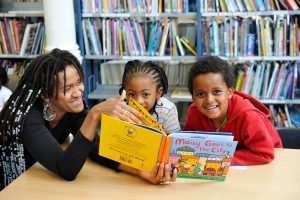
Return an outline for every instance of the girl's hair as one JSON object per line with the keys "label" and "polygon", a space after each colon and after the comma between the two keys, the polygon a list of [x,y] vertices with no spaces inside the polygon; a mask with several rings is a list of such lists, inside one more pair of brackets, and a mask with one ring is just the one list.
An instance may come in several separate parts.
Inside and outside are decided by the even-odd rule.
{"label": "girl's hair", "polygon": [[0,159],[0,175],[5,174],[6,178],[0,177],[1,188],[8,184],[25,170],[25,165],[23,141],[22,136],[23,128],[23,124],[29,110],[37,102],[42,102],[41,95],[50,99],[54,97],[56,98],[58,93],[58,85],[57,76],[59,72],[64,72],[64,84],[66,84],[65,70],[68,65],[72,65],[77,71],[83,82],[84,80],[84,73],[79,61],[73,54],[65,50],[54,49],[49,53],[43,54],[33,59],[26,69],[15,90],[9,98],[0,114],[0,146],[1,150]]}
{"label": "girl's hair", "polygon": [[129,61],[126,63],[122,79],[121,88],[119,89],[119,93],[121,94],[128,80],[134,75],[138,73],[148,76],[152,76],[153,80],[157,85],[158,90],[161,86],[163,89],[163,93],[162,95],[167,93],[168,89],[168,82],[167,77],[163,68],[157,64],[151,61],[144,62],[144,63],[138,60],[132,60],[134,61]]}
{"label": "girl's hair", "polygon": [[220,58],[216,56],[204,56],[194,63],[190,70],[188,74],[188,87],[189,91],[193,96],[193,81],[198,75],[210,73],[218,73],[222,75],[226,83],[228,88],[233,88],[234,86],[235,81],[235,77],[232,69],[228,63]]}
{"label": "girl's hair", "polygon": [[[121,94],[126,84],[130,78],[134,75],[139,73],[146,76],[150,76],[154,79],[153,80],[157,85],[157,89],[161,88],[162,86],[163,90],[162,96],[167,93],[168,89],[168,82],[167,77],[163,68],[157,64],[151,61],[144,62],[144,63],[138,60],[132,60],[134,61],[129,61],[126,63],[122,79],[121,88],[120,86],[119,93]],[[158,120],[159,116],[155,110],[156,104],[157,106],[157,101],[156,101],[153,107],[153,108],[148,112],[152,114],[155,113]]]}

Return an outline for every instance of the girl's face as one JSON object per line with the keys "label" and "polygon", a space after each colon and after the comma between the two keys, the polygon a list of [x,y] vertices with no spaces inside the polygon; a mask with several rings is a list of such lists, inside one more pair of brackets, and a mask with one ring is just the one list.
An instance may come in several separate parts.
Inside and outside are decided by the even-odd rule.
{"label": "girl's face", "polygon": [[228,106],[228,100],[232,97],[233,93],[233,89],[228,87],[222,75],[218,73],[208,73],[206,74],[202,74],[195,77],[193,81],[193,101],[197,107],[200,112],[210,119],[211,119],[216,128],[220,127],[224,119],[227,114]]}
{"label": "girl's face", "polygon": [[161,87],[158,91],[157,88],[157,84],[154,82],[152,77],[143,75],[135,75],[128,79],[124,89],[125,89],[127,96],[127,98],[131,97],[133,98],[138,102],[148,111],[152,109],[155,104],[156,100],[160,98],[162,94],[163,89]]}
{"label": "girl's face", "polygon": [[84,108],[83,99],[84,86],[82,81],[77,71],[73,66],[74,65],[68,65],[66,68],[66,83],[64,87],[64,71],[59,72],[58,75],[59,86],[58,91],[59,89],[57,99],[55,95],[51,100],[51,103],[53,106],[55,110],[57,115],[63,115],[68,112],[75,113],[81,112]]}

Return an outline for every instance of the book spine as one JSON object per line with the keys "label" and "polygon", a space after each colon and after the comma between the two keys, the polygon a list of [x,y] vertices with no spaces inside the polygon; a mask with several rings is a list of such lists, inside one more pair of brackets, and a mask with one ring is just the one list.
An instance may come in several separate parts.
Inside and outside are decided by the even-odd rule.
{"label": "book spine", "polygon": [[157,161],[161,161],[161,163],[167,164],[169,160],[169,156],[171,148],[172,143],[172,139],[174,139],[170,136],[164,136],[162,140],[162,144],[161,151],[159,153],[159,160]]}
{"label": "book spine", "polygon": [[158,54],[159,56],[163,56],[165,53],[165,48],[168,34],[169,30],[170,23],[169,21],[165,21],[162,35],[161,40],[159,47]]}

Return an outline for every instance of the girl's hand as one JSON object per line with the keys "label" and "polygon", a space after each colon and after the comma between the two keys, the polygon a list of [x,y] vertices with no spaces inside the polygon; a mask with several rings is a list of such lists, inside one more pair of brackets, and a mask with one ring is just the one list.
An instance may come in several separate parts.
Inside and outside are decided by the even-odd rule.
{"label": "girl's hand", "polygon": [[167,164],[161,163],[157,163],[156,167],[153,171],[152,173],[145,172],[141,171],[138,172],[138,175],[142,178],[154,184],[164,184],[170,182],[168,181],[175,182],[176,180],[177,175],[177,171],[176,169],[172,172],[172,176],[171,177],[170,172],[169,165]]}

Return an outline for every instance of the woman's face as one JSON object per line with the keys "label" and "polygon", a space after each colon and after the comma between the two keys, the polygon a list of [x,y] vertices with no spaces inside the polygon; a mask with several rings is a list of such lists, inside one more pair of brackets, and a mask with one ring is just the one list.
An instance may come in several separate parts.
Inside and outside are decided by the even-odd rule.
{"label": "woman's face", "polygon": [[[54,96],[51,100],[51,104],[52,104],[57,114],[64,114],[68,112],[75,113],[81,112],[84,108],[83,98],[84,86],[84,85],[77,71],[74,67],[73,65],[68,65],[65,70],[66,82],[64,85],[64,71],[59,72],[58,75],[59,86],[58,87],[58,97]],[[56,95],[56,91],[54,91],[55,93]]]}

